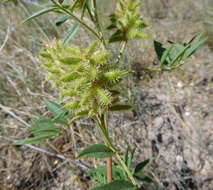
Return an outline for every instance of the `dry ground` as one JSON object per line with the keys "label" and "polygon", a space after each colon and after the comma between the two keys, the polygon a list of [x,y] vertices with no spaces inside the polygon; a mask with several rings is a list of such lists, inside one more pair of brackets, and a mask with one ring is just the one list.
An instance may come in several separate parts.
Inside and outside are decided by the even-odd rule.
{"label": "dry ground", "polygon": [[[149,26],[146,32],[150,35],[146,40],[130,42],[123,59],[137,69],[141,66],[155,66],[157,62],[152,43],[153,39],[163,42],[171,41],[182,42],[188,41],[195,34],[205,30],[209,38],[206,44],[202,46],[189,62],[180,69],[171,73],[160,73],[149,76],[138,74],[130,78],[129,88],[124,88],[124,94],[128,94],[125,98],[133,103],[134,107],[132,112],[110,116],[110,127],[112,138],[119,148],[124,152],[127,140],[132,146],[132,150],[136,146],[136,162],[155,156],[155,162],[145,169],[146,174],[155,179],[160,185],[147,185],[146,189],[185,190],[213,190],[213,41],[213,3],[209,0],[144,0],[141,10]],[[33,117],[35,113],[44,113],[46,109],[42,100],[44,96],[57,102],[57,94],[44,79],[44,73],[40,68],[37,56],[42,44],[54,38],[62,39],[69,24],[60,28],[55,28],[53,19],[55,15],[51,14],[26,24],[20,23],[36,8],[23,3],[16,5],[11,3],[6,5],[1,0],[0,5],[0,139],[0,190],[41,190],[64,190],[88,189],[91,183],[85,171],[86,166],[97,166],[101,160],[85,160],[78,162],[72,160],[81,148],[93,142],[100,142],[101,140],[92,122],[85,119],[79,120],[64,134],[51,141],[35,147],[15,146],[11,143],[13,139],[20,139],[28,136],[27,129],[28,124]],[[80,44],[89,42],[89,37],[85,35],[85,31],[81,29],[76,38],[71,43]],[[60,159],[50,155],[50,153],[64,155]],[[107,0],[102,0],[101,8],[102,10]],[[43,153],[37,147],[49,152]],[[113,3],[109,7],[110,11],[113,7]],[[104,19],[105,15],[100,11]],[[105,19],[102,25],[106,24]]]}

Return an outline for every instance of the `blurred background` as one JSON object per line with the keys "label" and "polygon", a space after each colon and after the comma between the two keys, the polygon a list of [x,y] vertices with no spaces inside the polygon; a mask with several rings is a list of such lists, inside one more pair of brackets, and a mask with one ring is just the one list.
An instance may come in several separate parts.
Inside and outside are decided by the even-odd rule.
{"label": "blurred background", "polygon": [[[117,115],[110,115],[110,129],[113,140],[121,150],[125,151],[127,141],[132,145],[132,149],[136,147],[135,161],[139,162],[154,156],[155,162],[146,167],[144,172],[149,176],[155,179],[156,184],[146,184],[146,190],[162,189],[175,190],[213,190],[213,184],[213,0],[143,0],[140,11],[148,26],[146,30],[148,38],[144,40],[135,40],[129,43],[122,61],[129,67],[137,69],[143,66],[157,66],[158,62],[154,51],[153,39],[166,44],[168,40],[183,43],[188,41],[195,35],[203,31],[208,38],[206,42],[192,58],[189,62],[179,69],[170,73],[159,73],[148,76],[140,73],[131,76],[128,87],[124,88],[125,98],[133,104],[134,109],[129,112]],[[55,25],[56,14],[50,13],[23,24],[23,20],[50,2],[46,0],[19,0],[7,3],[1,0],[0,5],[0,147],[0,190],[47,190],[68,190],[89,189],[91,181],[82,167],[65,159],[59,159],[28,146],[14,146],[11,142],[16,139],[28,137],[27,127],[36,113],[44,113],[46,109],[42,99],[46,98],[58,102],[57,90],[51,88],[50,84],[45,79],[45,72],[39,68],[41,64],[37,58],[42,45],[54,39],[63,40],[66,31],[75,24],[71,21],[59,27]],[[98,132],[90,120],[82,119],[74,123],[67,132],[48,142],[37,146],[44,150],[55,154],[64,155],[65,158],[74,159],[76,153],[91,142],[96,143],[101,141]],[[101,25],[105,29],[108,24],[107,16],[114,10],[117,0],[98,0],[98,10],[102,21]],[[70,43],[77,45],[86,45],[94,38],[81,28]],[[97,166],[101,160],[88,160],[81,161],[88,166]],[[116,52],[119,46],[114,44],[111,49]]]}

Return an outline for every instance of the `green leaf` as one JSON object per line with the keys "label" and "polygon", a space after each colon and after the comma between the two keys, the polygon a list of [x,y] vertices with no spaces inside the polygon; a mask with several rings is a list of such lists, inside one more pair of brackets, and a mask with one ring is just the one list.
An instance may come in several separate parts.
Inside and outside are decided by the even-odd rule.
{"label": "green leaf", "polygon": [[109,108],[110,111],[124,111],[129,110],[133,107],[131,105],[125,104],[116,104],[118,105],[114,105]]}
{"label": "green leaf", "polygon": [[116,180],[112,182],[105,185],[90,189],[93,190],[137,190],[137,187],[135,186],[131,183],[127,181],[123,180]]}
{"label": "green leaf", "polygon": [[79,27],[79,24],[75,24],[70,30],[68,30],[67,34],[65,36],[63,43],[63,45],[67,44],[72,38],[75,34],[77,31]]}
{"label": "green leaf", "polygon": [[166,48],[162,46],[164,45],[157,41],[154,41],[154,45],[155,51],[157,55],[159,61],[161,61],[162,55],[163,57],[163,54],[166,50]]}
{"label": "green leaf", "polygon": [[169,43],[174,45],[174,48],[177,53],[183,50],[184,49],[184,45],[178,44],[180,43],[176,43],[169,41],[168,40]]}
{"label": "green leaf", "polygon": [[127,166],[130,170],[130,168],[132,164],[132,160],[133,160],[136,148],[136,146],[133,150],[132,152],[131,150],[131,154],[128,158],[127,162]]}
{"label": "green leaf", "polygon": [[66,115],[67,111],[62,105],[58,104],[55,102],[49,100],[45,98],[44,101],[47,108],[51,113],[54,117],[54,119],[52,119],[56,122],[66,123],[65,124],[68,122],[67,119],[65,115]]}
{"label": "green leaf", "polygon": [[134,174],[134,177],[141,181],[145,182],[150,183],[154,182],[151,178],[147,176],[142,172],[136,174]]}
{"label": "green leaf", "polygon": [[184,55],[184,54],[186,51],[190,46],[190,44],[187,44],[182,51],[178,52],[178,54],[174,57],[176,58],[173,58],[169,64],[170,65],[172,66],[173,65],[180,62]]}
{"label": "green leaf", "polygon": [[109,38],[109,43],[112,43],[121,41],[125,41],[125,37],[122,35],[122,31],[118,30]]}
{"label": "green leaf", "polygon": [[60,127],[52,124],[51,121],[45,121],[41,122],[41,121],[38,122],[37,120],[29,129],[30,133],[35,134],[33,135],[42,134],[48,134],[50,132],[61,133],[59,132],[63,129]]}
{"label": "green leaf", "polygon": [[133,173],[135,174],[139,172],[147,165],[154,161],[155,159],[156,158],[152,157],[151,158],[137,164],[135,168]]}
{"label": "green leaf", "polygon": [[129,151],[129,147],[128,145],[125,152],[124,161],[127,166],[128,159],[129,155],[128,157]]}
{"label": "green leaf", "polygon": [[106,29],[108,30],[111,30],[116,28],[116,25],[114,24],[109,25]]}
{"label": "green leaf", "polygon": [[116,96],[120,95],[120,91],[116,90],[110,90],[110,92],[113,97]]}
{"label": "green leaf", "polygon": [[82,9],[81,19],[83,19],[87,5],[87,1],[89,0],[84,0],[83,4]]}
{"label": "green leaf", "polygon": [[142,162],[137,164],[133,171],[133,176],[142,181],[152,182],[153,180],[144,174],[141,170],[147,165],[154,161],[155,159],[156,158],[152,157],[151,158],[146,160]]}
{"label": "green leaf", "polygon": [[98,43],[99,42],[95,41],[93,43],[92,42],[88,48],[88,53],[86,54],[91,55],[95,52],[96,48],[97,50]]}
{"label": "green leaf", "polygon": [[55,6],[51,6],[47,7],[33,14],[22,22],[24,23],[37,17],[41,15],[52,11],[57,9],[57,7]]}
{"label": "green leaf", "polygon": [[40,135],[35,137],[25,139],[17,141],[13,144],[17,145],[28,144],[33,144],[42,142],[50,138],[56,136],[54,135],[58,135],[57,134],[53,132],[54,133],[49,133],[44,135]]}
{"label": "green leaf", "polygon": [[75,0],[75,1],[72,6],[70,10],[71,10],[72,13],[76,7],[77,3],[78,5],[79,0]]}
{"label": "green leaf", "polygon": [[187,49],[183,57],[183,60],[185,60],[189,57],[196,52],[196,50],[208,39],[206,38],[205,38],[201,40],[202,36],[203,38],[204,33],[202,33],[199,35],[194,37],[193,40],[192,39],[189,43],[191,42],[191,45],[189,49]]}
{"label": "green leaf", "polygon": [[82,60],[82,58],[76,57],[66,57],[59,60],[61,61],[61,62],[68,65],[77,64],[81,62]]}
{"label": "green leaf", "polygon": [[62,4],[63,7],[67,8],[71,5],[70,0],[64,0]]}
{"label": "green leaf", "polygon": [[125,7],[124,2],[120,1],[119,0],[119,4],[122,11],[125,11],[126,5]]}
{"label": "green leaf", "polygon": [[89,157],[100,158],[110,157],[114,154],[112,150],[106,146],[102,144],[95,144],[91,145],[82,150],[79,154],[77,158],[79,158],[77,159]]}
{"label": "green leaf", "polygon": [[170,63],[171,62],[167,60],[168,56],[173,48],[174,46],[172,43],[164,52],[161,58],[160,63],[162,65],[169,65]]}
{"label": "green leaf", "polygon": [[66,15],[61,17],[60,16],[57,20],[56,18],[55,25],[58,26],[59,26],[66,22],[66,21],[71,17]]}

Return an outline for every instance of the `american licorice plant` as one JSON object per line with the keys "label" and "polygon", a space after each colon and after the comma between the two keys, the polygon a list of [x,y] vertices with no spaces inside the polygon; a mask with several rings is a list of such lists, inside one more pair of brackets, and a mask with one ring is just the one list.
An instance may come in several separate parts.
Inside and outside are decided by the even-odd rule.
{"label": "american licorice plant", "polygon": [[[97,9],[98,9],[96,0],[51,0],[51,4],[30,16],[24,22],[28,21],[46,13],[51,12],[57,13],[59,17],[55,22],[58,27],[69,19],[74,20],[76,24],[68,31],[62,43],[56,40],[45,45],[40,54],[40,61],[43,63],[41,67],[47,71],[47,80],[51,81],[54,88],[58,88],[60,92],[60,98],[65,103],[61,105],[47,99],[43,100],[53,117],[49,118],[39,115],[28,130],[33,136],[33,137],[17,141],[16,144],[26,144],[39,143],[48,139],[51,139],[65,130],[67,126],[72,125],[73,122],[81,117],[85,117],[92,118],[99,131],[102,138],[105,144],[94,144],[87,147],[79,153],[77,159],[89,157],[98,158],[106,158],[107,162],[106,166],[100,166],[97,168],[89,170],[88,174],[93,177],[95,182],[92,190],[131,190],[142,189],[144,181],[156,182],[143,174],[141,170],[154,159],[152,158],[139,163],[133,168],[131,165],[134,153],[130,152],[128,147],[124,158],[120,156],[119,151],[110,138],[107,113],[115,111],[124,111],[132,108],[128,105],[119,101],[120,93],[121,95],[119,86],[125,84],[120,82],[131,73],[137,72],[133,70],[125,70],[120,66],[121,58],[129,41],[133,39],[143,39],[147,35],[142,31],[146,26],[138,10],[140,4],[140,0],[118,0],[114,13],[109,16],[110,25],[106,29],[112,35],[108,38],[105,37]],[[159,42],[154,41],[155,50],[160,63],[158,68],[141,68],[141,72],[148,73],[171,71],[185,64],[187,60],[198,48],[206,40],[201,33],[191,39],[188,43],[181,44],[170,42],[169,46],[165,46]],[[70,39],[74,36],[80,26],[85,28],[87,32],[93,34],[96,40],[92,42],[86,47],[79,47],[69,44]],[[111,43],[120,43],[120,50],[116,58],[108,48]],[[89,25],[85,21],[85,17],[90,20],[93,26]],[[115,164],[112,164],[112,157],[115,157]],[[139,185],[142,180],[142,186]]]}

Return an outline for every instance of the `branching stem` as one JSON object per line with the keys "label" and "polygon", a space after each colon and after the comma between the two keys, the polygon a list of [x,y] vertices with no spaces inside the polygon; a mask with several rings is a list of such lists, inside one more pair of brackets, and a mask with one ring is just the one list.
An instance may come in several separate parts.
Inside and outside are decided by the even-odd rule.
{"label": "branching stem", "polygon": [[101,38],[97,32],[96,32],[89,26],[76,16],[72,13],[59,4],[60,3],[55,2],[55,0],[51,0],[52,2],[62,10],[68,14],[75,20],[79,23],[84,27],[87,29],[97,37],[99,41],[100,40],[102,43],[102,36]]}

